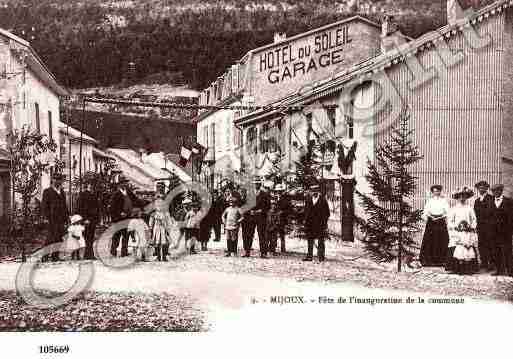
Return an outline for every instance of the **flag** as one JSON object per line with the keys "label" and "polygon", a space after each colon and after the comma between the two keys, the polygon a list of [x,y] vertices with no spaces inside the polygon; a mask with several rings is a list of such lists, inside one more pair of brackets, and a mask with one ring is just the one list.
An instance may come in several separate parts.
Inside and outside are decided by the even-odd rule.
{"label": "flag", "polygon": [[204,159],[207,152],[207,148],[206,148],[197,142],[193,144],[192,149],[192,154],[194,157],[194,169],[199,175],[201,172]]}
{"label": "flag", "polygon": [[192,150],[187,147],[183,145],[182,145],[180,153],[179,165],[182,167],[186,167],[188,162],[191,158],[192,154]]}

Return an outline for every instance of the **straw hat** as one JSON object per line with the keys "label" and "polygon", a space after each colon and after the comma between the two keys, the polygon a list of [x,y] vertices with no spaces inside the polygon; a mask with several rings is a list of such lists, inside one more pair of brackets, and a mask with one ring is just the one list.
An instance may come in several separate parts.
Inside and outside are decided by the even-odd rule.
{"label": "straw hat", "polygon": [[77,223],[83,220],[82,216],[81,216],[77,214],[74,215],[70,217],[70,222],[72,225]]}
{"label": "straw hat", "polygon": [[464,198],[466,199],[471,198],[474,194],[474,193],[469,187],[463,186],[465,187],[459,188],[454,192],[453,191],[452,198],[455,199]]}

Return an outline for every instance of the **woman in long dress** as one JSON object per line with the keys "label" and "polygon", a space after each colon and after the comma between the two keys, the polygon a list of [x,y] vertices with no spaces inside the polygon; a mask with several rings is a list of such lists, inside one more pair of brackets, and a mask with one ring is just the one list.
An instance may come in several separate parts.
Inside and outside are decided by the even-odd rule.
{"label": "woman in long dress", "polygon": [[173,223],[169,212],[161,195],[159,195],[154,203],[155,209],[150,216],[149,222],[149,226],[151,230],[151,238],[150,243],[156,248],[157,261],[167,261],[167,255],[169,254],[169,250],[171,231]]}
{"label": "woman in long dress", "polygon": [[431,188],[432,197],[426,202],[422,216],[426,224],[420,252],[420,261],[423,266],[444,266],[446,262],[449,237],[446,220],[449,210],[449,203],[441,194],[443,189],[441,185],[433,185]]}
{"label": "woman in long dress", "polygon": [[478,267],[477,256],[477,236],[476,231],[477,225],[477,221],[474,209],[466,201],[474,195],[473,191],[467,186],[462,189],[458,190],[453,194],[453,198],[458,202],[450,209],[448,216],[449,241],[448,250],[448,258],[446,266],[446,270],[455,272],[459,274],[471,274],[476,271]]}

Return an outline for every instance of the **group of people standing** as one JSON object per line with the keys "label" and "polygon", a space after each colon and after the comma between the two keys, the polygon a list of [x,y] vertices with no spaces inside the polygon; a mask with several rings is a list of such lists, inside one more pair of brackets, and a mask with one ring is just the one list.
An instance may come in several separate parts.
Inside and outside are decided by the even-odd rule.
{"label": "group of people standing", "polygon": [[[153,256],[159,261],[167,261],[171,248],[178,249],[182,242],[187,253],[196,254],[198,250],[206,251],[212,232],[216,241],[221,241],[221,228],[224,224],[227,241],[226,256],[237,255],[239,234],[242,228],[243,251],[242,257],[247,258],[252,256],[254,236],[258,233],[260,257],[277,256],[279,251],[286,253],[286,231],[292,212],[292,205],[284,185],[268,182],[254,181],[254,194],[229,190],[212,192],[212,205],[206,213],[201,209],[201,202],[187,195],[183,200],[177,214],[166,204],[163,193],[157,193],[152,212],[147,215],[136,209],[142,209],[145,205],[129,189],[128,180],[121,178],[111,196],[109,207],[109,213],[113,224],[128,220],[130,224],[125,228],[118,230],[113,236],[110,249],[111,255],[124,257],[129,255],[129,248],[133,247],[144,261]],[[51,186],[44,190],[42,205],[43,213],[48,223],[47,245],[65,241],[66,251],[73,247],[73,259],[94,259],[93,246],[96,228],[100,222],[101,204],[99,199],[93,192],[92,185],[88,184],[79,197],[77,210],[70,216],[63,187],[64,175],[57,173],[52,176]],[[304,222],[308,243],[308,251],[305,261],[312,261],[315,242],[317,241],[319,263],[325,260],[325,241],[330,210],[327,201],[321,194],[320,186],[310,187],[311,196],[306,199]],[[249,195],[254,195],[255,204],[247,210],[242,211],[241,206],[248,200]],[[54,253],[49,257],[42,260],[59,260],[59,253]],[[149,228],[146,234],[138,229]],[[147,223],[147,227],[138,225],[143,222]],[[70,242],[66,244],[66,237]]]}
{"label": "group of people standing", "polygon": [[269,254],[274,256],[278,255],[278,238],[281,243],[280,249],[282,254],[286,252],[285,235],[291,209],[291,205],[289,200],[285,193],[285,186],[281,184],[276,185],[254,181],[255,188],[253,193],[255,200],[254,206],[245,212],[241,211],[240,206],[249,198],[250,194],[246,194],[245,198],[240,198],[236,195],[230,195],[228,199],[229,205],[224,211],[222,215],[222,220],[227,231],[227,251],[226,256],[228,257],[238,252],[238,246],[239,228],[242,228],[243,250],[243,257],[249,258],[253,249],[253,244],[255,232],[258,234],[259,242],[259,250],[261,258],[267,258]]}
{"label": "group of people standing", "polygon": [[[74,258],[90,259],[94,259],[93,246],[94,238],[96,228],[100,220],[100,204],[98,199],[93,192],[90,184],[86,185],[85,189],[81,193],[78,199],[78,207],[76,212],[72,217],[70,215],[63,187],[65,176],[59,173],[53,173],[51,180],[51,185],[43,191],[42,201],[41,206],[43,215],[47,223],[48,233],[45,244],[48,245],[62,242],[66,234],[71,239],[75,238],[74,242],[78,243],[79,246],[73,254]],[[50,255],[43,257],[43,261],[59,261],[59,253],[55,252]]]}
{"label": "group of people standing", "polygon": [[[420,261],[423,266],[442,266],[449,272],[460,274],[471,274],[481,271],[494,271],[493,275],[498,276],[502,275],[513,276],[512,257],[513,211],[513,200],[503,195],[505,185],[499,184],[490,187],[486,181],[481,181],[475,184],[477,195],[469,187],[464,187],[454,192],[451,196],[456,202],[451,208],[447,199],[442,196],[442,186],[434,184],[431,188],[431,198],[426,202],[423,213],[423,218],[426,223],[420,254]],[[469,199],[474,198],[473,206],[469,203]]]}

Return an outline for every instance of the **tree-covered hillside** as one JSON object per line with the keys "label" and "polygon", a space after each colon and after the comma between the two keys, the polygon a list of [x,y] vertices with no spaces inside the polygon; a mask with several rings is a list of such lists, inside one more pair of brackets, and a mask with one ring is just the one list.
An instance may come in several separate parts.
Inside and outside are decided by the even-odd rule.
{"label": "tree-covered hillside", "polygon": [[[274,32],[284,32],[289,36],[359,13],[379,21],[384,12],[394,14],[406,34],[414,37],[445,23],[445,0],[315,0],[281,1],[275,0],[257,1],[235,0],[229,1],[207,0],[128,0],[121,1],[79,0],[5,0],[0,5],[0,27],[13,32],[29,41],[62,83],[73,88],[81,88],[117,84],[130,78],[133,83],[150,77],[153,82],[165,82],[184,83],[198,89],[213,81],[226,67],[242,57],[248,50],[272,41]],[[488,3],[492,0],[465,0],[471,2]],[[129,66],[130,61],[135,63],[135,69]]]}

